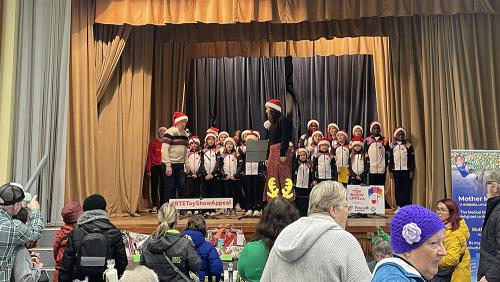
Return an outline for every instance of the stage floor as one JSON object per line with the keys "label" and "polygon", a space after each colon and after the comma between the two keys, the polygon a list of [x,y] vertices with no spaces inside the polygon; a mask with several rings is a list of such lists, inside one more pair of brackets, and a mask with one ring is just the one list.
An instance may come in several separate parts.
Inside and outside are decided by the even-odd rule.
{"label": "stage floor", "polygon": [[[346,230],[352,233],[359,239],[367,239],[371,237],[371,233],[375,233],[377,224],[385,231],[389,232],[390,228],[390,221],[393,216],[393,210],[386,210],[386,218],[378,216],[372,216],[364,218],[349,218],[348,221]],[[157,214],[141,213],[139,217],[124,216],[120,217],[112,217],[111,220],[121,231],[129,231],[146,234],[150,234],[158,227]],[[248,218],[238,219],[243,215],[243,211],[234,216],[222,215],[217,218],[211,219],[206,219],[207,227],[209,229],[214,228],[222,224],[229,224],[233,227],[242,229],[247,240],[252,240],[254,236],[256,228],[259,218]],[[189,218],[185,218],[178,221],[176,228],[181,231],[186,227]]]}

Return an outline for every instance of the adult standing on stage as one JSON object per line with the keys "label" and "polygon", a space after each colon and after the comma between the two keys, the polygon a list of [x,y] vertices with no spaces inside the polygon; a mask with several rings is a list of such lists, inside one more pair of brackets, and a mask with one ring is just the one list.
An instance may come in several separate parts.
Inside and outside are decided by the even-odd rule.
{"label": "adult standing on stage", "polygon": [[166,191],[160,205],[177,196],[182,197],[185,192],[185,173],[184,169],[186,165],[189,171],[187,160],[188,134],[185,129],[189,118],[182,112],[175,112],[173,115],[173,126],[168,129],[163,136],[162,157],[162,161],[165,165],[166,181]]}
{"label": "adult standing on stage", "polygon": [[[264,195],[266,200],[269,201],[267,193],[269,191],[268,182],[270,178],[274,177],[275,179],[276,187],[281,190],[285,185],[285,180],[292,177],[291,172],[292,153],[289,148],[289,144],[291,140],[292,130],[291,122],[281,113],[282,109],[281,102],[276,99],[272,99],[265,103],[265,109],[268,120],[266,121],[265,126],[268,130],[269,144],[267,167],[267,175],[265,185],[265,190]],[[296,195],[294,195],[290,200],[294,200]]]}
{"label": "adult standing on stage", "polygon": [[[151,141],[148,147],[148,152],[146,164],[146,174],[150,177],[151,185],[151,194],[152,202],[153,206],[151,212],[156,214],[157,210],[160,205],[158,199],[158,190],[160,195],[160,201],[162,201],[164,197],[164,193],[166,189],[165,182],[165,168],[162,162],[162,157],[161,152],[163,145],[163,141],[162,143],[163,136],[168,129],[164,127],[160,127],[157,131],[157,138]],[[158,184],[160,185],[158,189]]]}

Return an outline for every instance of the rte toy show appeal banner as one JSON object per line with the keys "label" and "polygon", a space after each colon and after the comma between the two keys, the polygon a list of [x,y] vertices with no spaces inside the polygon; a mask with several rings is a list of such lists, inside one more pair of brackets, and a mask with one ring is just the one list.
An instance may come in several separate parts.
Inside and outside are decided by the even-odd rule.
{"label": "rte toy show appeal banner", "polygon": [[487,191],[487,183],[492,181],[500,184],[500,151],[470,150],[452,150],[451,154],[452,190],[452,198],[458,205],[460,209],[460,214],[468,226],[470,234],[468,242],[471,259],[471,281],[477,281],[477,269],[479,262],[481,233],[484,217],[486,211]]}

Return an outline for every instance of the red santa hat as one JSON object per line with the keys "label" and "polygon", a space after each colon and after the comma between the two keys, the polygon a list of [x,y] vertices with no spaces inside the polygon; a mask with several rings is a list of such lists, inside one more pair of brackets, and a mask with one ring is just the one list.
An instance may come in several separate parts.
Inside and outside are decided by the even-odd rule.
{"label": "red santa hat", "polygon": [[219,140],[222,135],[226,135],[226,137],[229,137],[229,133],[225,131],[221,131],[218,135]]}
{"label": "red santa hat", "polygon": [[394,127],[393,133],[393,137],[396,138],[396,136],[401,130],[405,135],[407,134],[406,131],[403,127],[399,126],[395,128]]}
{"label": "red santa hat", "polygon": [[317,126],[318,128],[319,126],[319,122],[316,120],[312,119],[307,122],[307,127],[308,129],[311,125],[311,124],[315,123]]}
{"label": "red santa hat", "polygon": [[361,131],[362,134],[363,132],[363,128],[359,125],[355,125],[352,129],[352,131],[353,135],[356,129],[362,130]]}
{"label": "red santa hat", "polygon": [[276,99],[271,99],[265,103],[265,107],[268,107],[274,109],[279,112],[283,111],[282,110],[282,106],[280,101]]}
{"label": "red santa hat", "polygon": [[336,135],[338,136],[339,135],[344,135],[347,140],[348,136],[346,132],[342,130],[341,130],[339,131],[338,131]]}
{"label": "red santa hat", "polygon": [[303,148],[298,148],[296,151],[296,156],[300,155],[298,154],[303,152],[306,153],[306,157],[307,156],[309,155],[309,151],[308,153],[307,149]]}
{"label": "red santa hat", "polygon": [[182,121],[188,121],[188,119],[187,115],[181,112],[174,112],[173,117],[173,124],[174,126],[178,123]]}
{"label": "red santa hat", "polygon": [[320,135],[320,137],[323,137],[323,133],[320,131],[316,131],[312,133],[311,136],[312,137],[314,137],[316,135]]}
{"label": "red santa hat", "polygon": [[371,133],[374,126],[375,125],[379,125],[380,128],[381,126],[381,124],[377,121],[372,121],[370,124],[370,131]]}
{"label": "red santa hat", "polygon": [[217,136],[215,134],[211,133],[207,133],[204,139],[205,142],[207,142],[207,140],[209,137],[213,137],[215,142],[216,138],[217,140]]}
{"label": "red santa hat", "polygon": [[330,125],[329,123],[327,127],[328,131],[331,127],[335,127],[338,131],[339,129],[339,128],[337,124],[335,123],[330,123]]}
{"label": "red santa hat", "polygon": [[226,143],[231,142],[235,148],[236,146],[236,142],[233,138],[229,137],[227,137],[224,141],[224,148],[226,145]]}
{"label": "red santa hat", "polygon": [[219,129],[215,127],[211,127],[206,130],[206,134],[210,134],[209,133],[216,135],[214,136],[218,136],[219,130]]}
{"label": "red santa hat", "polygon": [[246,135],[252,131],[253,130],[248,129],[246,130],[244,130],[241,134],[241,138],[244,139],[245,138],[245,134]]}
{"label": "red santa hat", "polygon": [[352,146],[358,145],[363,146],[363,138],[362,138],[358,136],[354,136],[351,141]]}
{"label": "red santa hat", "polygon": [[191,135],[190,142],[188,143],[194,142],[198,144],[199,146],[200,144],[200,140],[198,136],[193,135],[192,137]]}
{"label": "red santa hat", "polygon": [[258,140],[260,139],[260,135],[258,131],[250,130],[249,129],[249,133],[247,135],[247,140]]}
{"label": "red santa hat", "polygon": [[318,144],[318,146],[324,145],[328,145],[330,148],[330,142],[328,138],[324,138],[323,136]]}

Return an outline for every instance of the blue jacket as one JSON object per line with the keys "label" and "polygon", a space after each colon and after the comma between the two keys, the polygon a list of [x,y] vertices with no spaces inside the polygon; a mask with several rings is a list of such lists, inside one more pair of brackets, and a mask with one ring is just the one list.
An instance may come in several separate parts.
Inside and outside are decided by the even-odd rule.
{"label": "blue jacket", "polygon": [[416,269],[412,266],[400,258],[394,257],[384,259],[378,263],[374,270],[374,275],[371,281],[374,282],[392,281],[403,282],[424,282],[426,281]]}
{"label": "blue jacket", "polygon": [[186,230],[182,234],[190,236],[192,240],[195,245],[195,249],[197,253],[201,260],[201,265],[199,269],[199,275],[200,281],[204,281],[205,276],[216,276],[216,281],[220,280],[221,273],[223,272],[223,265],[218,253],[215,247],[205,240],[204,236],[201,232],[192,230]]}

